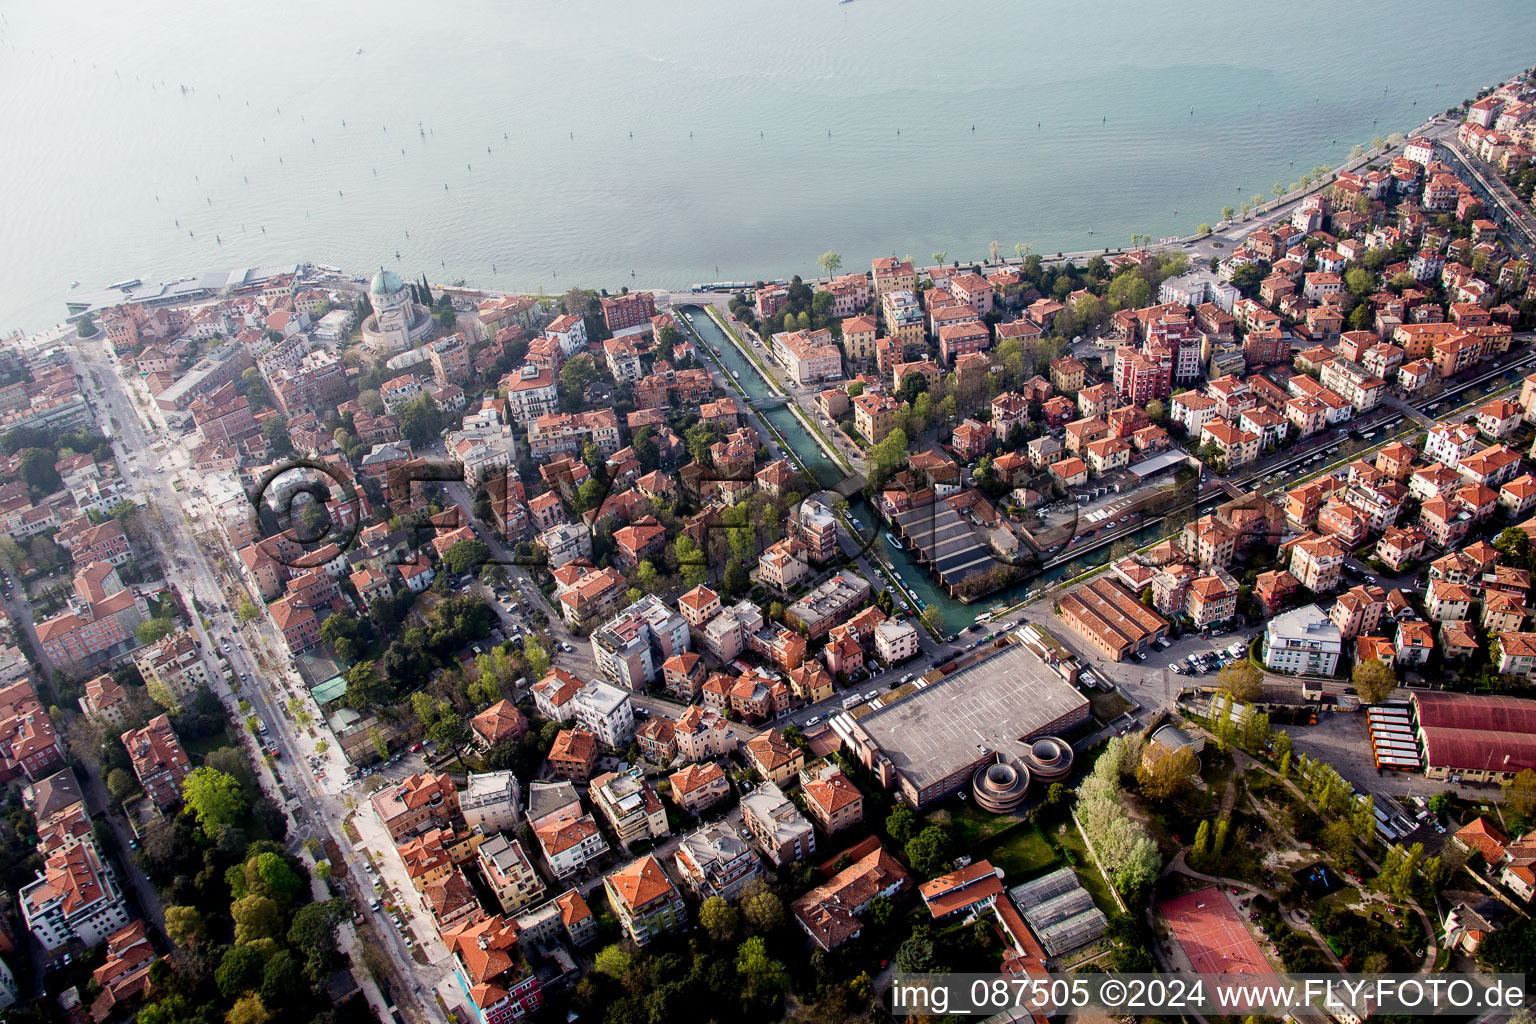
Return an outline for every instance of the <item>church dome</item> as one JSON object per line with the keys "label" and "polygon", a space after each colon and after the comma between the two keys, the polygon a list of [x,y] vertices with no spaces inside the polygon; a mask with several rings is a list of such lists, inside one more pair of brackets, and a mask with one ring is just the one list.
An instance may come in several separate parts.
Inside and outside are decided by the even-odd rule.
{"label": "church dome", "polygon": [[392,271],[382,269],[373,277],[370,287],[370,295],[375,296],[392,296],[402,291],[405,287],[400,277]]}

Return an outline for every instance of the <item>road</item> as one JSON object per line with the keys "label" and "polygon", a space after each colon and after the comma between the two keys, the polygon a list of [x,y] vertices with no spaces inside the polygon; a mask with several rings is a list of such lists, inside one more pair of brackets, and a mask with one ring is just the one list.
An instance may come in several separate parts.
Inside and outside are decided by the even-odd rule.
{"label": "road", "polygon": [[[317,720],[321,717],[301,679],[291,667],[283,641],[266,615],[245,626],[229,608],[230,597],[210,563],[210,548],[230,559],[221,531],[198,531],[194,495],[171,486],[179,478],[193,478],[185,465],[186,447],[155,420],[152,404],[142,389],[132,396],[102,340],[73,343],[68,349],[78,372],[89,375],[101,407],[117,425],[113,440],[120,466],[127,466],[144,502],[164,516],[164,525],[149,531],[166,567],[180,568],[172,580],[200,604],[211,628],[194,614],[191,628],[206,657],[214,661],[215,691],[237,724],[253,713],[269,728],[264,740],[282,754],[267,763],[249,736],[258,773],[279,806],[288,805],[284,791],[296,798],[289,847],[298,853],[305,835],[333,839],[342,852],[351,879],[367,879],[364,861],[336,826],[351,813],[342,795],[346,766],[338,745],[332,744],[322,757],[315,752],[319,733],[301,729],[287,709],[289,704]],[[446,981],[445,964],[417,965],[400,935],[381,912],[373,919],[399,975],[393,986],[401,1005],[421,1021],[447,1021],[438,1003],[425,993]],[[353,973],[373,1004],[380,997],[359,957],[353,963]],[[240,682],[238,692],[225,682],[213,652],[221,649]],[[415,993],[414,1007],[403,993]],[[356,938],[348,933],[343,942],[350,945]],[[373,816],[365,811],[358,820]]]}

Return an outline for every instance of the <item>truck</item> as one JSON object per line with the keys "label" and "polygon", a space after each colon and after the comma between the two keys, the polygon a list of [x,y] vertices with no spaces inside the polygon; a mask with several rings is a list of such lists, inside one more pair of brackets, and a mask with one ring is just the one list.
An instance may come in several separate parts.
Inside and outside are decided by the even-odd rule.
{"label": "truck", "polygon": [[268,732],[268,726],[261,718],[257,718],[256,721],[258,734],[265,736]]}

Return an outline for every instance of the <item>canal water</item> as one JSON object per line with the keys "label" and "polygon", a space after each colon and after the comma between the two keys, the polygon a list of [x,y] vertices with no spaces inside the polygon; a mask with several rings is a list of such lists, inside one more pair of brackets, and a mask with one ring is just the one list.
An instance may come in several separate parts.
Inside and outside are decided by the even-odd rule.
{"label": "canal water", "polygon": [[[897,571],[908,591],[927,605],[941,609],[945,633],[955,633],[971,625],[978,614],[996,605],[1008,606],[1024,598],[1030,590],[1042,588],[1107,562],[1111,548],[1107,545],[1064,565],[970,605],[951,598],[938,588],[926,569],[884,540],[884,526],[867,499],[859,497],[850,500],[850,514],[862,524],[865,537],[876,532],[868,551]],[[754,404],[767,403],[774,406],[757,412],[778,431],[820,487],[829,488],[841,483],[848,474],[825,450],[787,406],[777,404],[780,398],[755,366],[702,308],[688,305],[684,311],[692,314],[692,327],[711,349],[718,349],[718,359],[732,374]],[[1136,547],[1158,540],[1161,530],[1154,524],[1132,535]]]}

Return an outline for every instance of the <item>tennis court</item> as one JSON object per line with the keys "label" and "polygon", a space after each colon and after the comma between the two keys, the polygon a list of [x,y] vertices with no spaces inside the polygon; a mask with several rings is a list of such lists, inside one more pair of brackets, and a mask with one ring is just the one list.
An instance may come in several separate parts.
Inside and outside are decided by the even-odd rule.
{"label": "tennis court", "polygon": [[1273,970],[1221,887],[1212,886],[1162,903],[1159,908],[1172,932],[1197,974],[1268,974]]}

